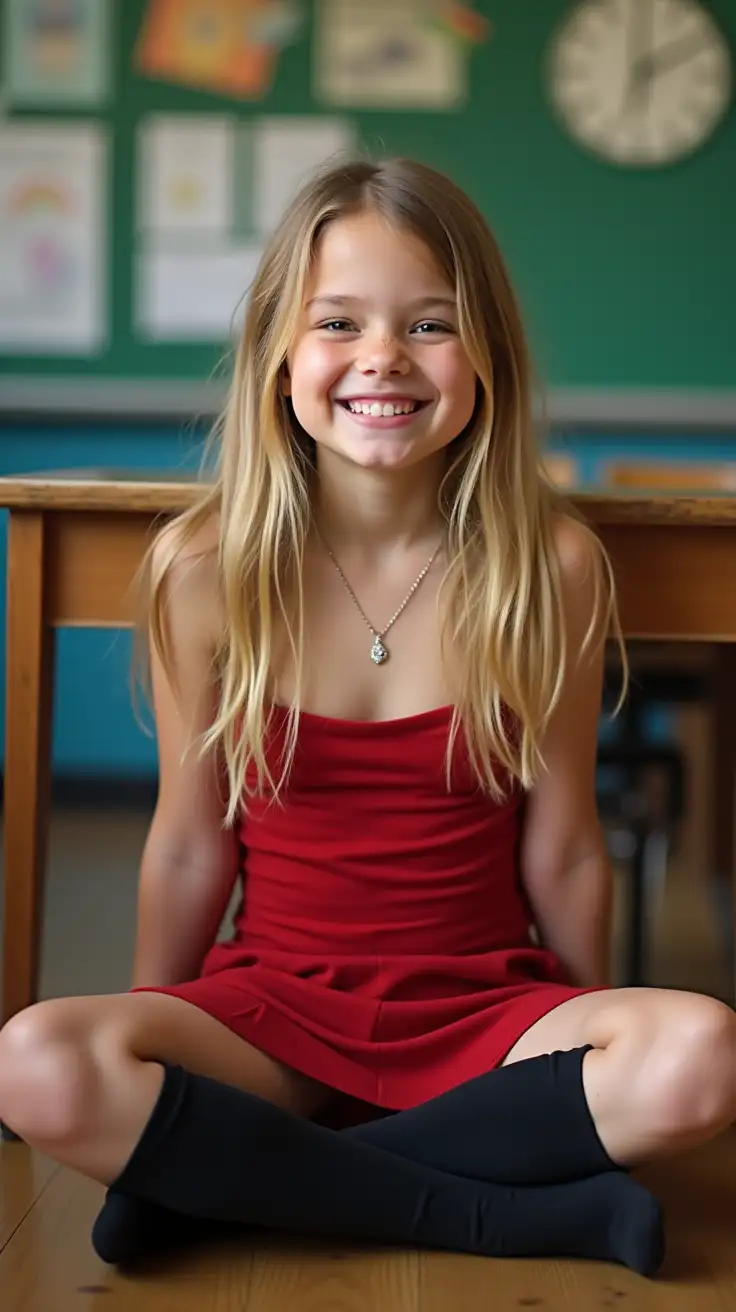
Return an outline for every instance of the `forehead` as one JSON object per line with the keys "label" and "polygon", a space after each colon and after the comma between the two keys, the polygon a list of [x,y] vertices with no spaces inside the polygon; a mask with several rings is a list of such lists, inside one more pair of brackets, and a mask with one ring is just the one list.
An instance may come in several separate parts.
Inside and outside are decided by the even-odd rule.
{"label": "forehead", "polygon": [[375,214],[369,212],[338,219],[329,225],[319,239],[307,280],[306,293],[308,297],[324,290],[344,292],[348,286],[395,286],[399,280],[402,286],[419,287],[422,291],[447,290],[448,282],[436,258],[425,243],[413,233],[396,228]]}

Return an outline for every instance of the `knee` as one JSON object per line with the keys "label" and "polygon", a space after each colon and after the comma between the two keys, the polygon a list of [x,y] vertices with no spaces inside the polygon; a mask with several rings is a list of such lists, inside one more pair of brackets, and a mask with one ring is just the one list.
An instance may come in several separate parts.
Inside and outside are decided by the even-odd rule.
{"label": "knee", "polygon": [[666,1051],[661,1047],[661,1060],[658,1064],[660,1077],[653,1092],[668,1129],[676,1135],[700,1135],[725,1128],[736,1117],[736,1013],[729,1007],[713,998],[689,998],[668,1036]]}
{"label": "knee", "polygon": [[77,1135],[84,1118],[88,1101],[89,1069],[84,1035],[74,1031],[65,1021],[63,1003],[38,1003],[12,1018],[0,1032],[0,1119],[22,1138],[41,1147],[69,1141]]}

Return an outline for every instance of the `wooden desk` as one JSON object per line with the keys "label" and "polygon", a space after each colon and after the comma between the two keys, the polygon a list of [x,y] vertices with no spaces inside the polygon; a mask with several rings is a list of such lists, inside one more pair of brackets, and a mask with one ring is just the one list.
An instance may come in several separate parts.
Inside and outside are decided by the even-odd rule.
{"label": "wooden desk", "polygon": [[[134,577],[157,521],[190,505],[196,494],[196,483],[184,478],[98,471],[0,480],[0,507],[9,508],[4,862],[5,877],[3,1018],[7,1019],[36,999],[49,795],[54,629],[61,626],[128,626],[134,617]],[[628,637],[736,643],[736,497],[584,495],[573,498],[600,534],[611,555],[618,583],[623,626]]]}

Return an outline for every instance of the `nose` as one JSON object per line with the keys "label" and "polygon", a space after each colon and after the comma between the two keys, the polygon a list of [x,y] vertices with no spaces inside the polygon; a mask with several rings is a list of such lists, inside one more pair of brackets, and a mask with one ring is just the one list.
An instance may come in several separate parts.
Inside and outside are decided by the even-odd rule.
{"label": "nose", "polygon": [[404,376],[409,372],[410,364],[400,343],[393,337],[386,334],[377,335],[363,339],[356,365],[360,373],[367,377],[374,376],[381,377]]}

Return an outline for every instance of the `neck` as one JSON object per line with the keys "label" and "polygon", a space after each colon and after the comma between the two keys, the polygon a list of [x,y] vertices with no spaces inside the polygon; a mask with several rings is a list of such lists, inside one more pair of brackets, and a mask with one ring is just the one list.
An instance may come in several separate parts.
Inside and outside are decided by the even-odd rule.
{"label": "neck", "polygon": [[329,452],[327,459],[321,458],[318,450],[317,478],[314,502],[314,511],[318,529],[337,556],[346,552],[378,556],[398,550],[403,551],[422,544],[431,550],[442,534],[443,520],[438,507],[438,493],[445,465],[443,452],[411,468],[392,472],[351,468],[348,472]]}

